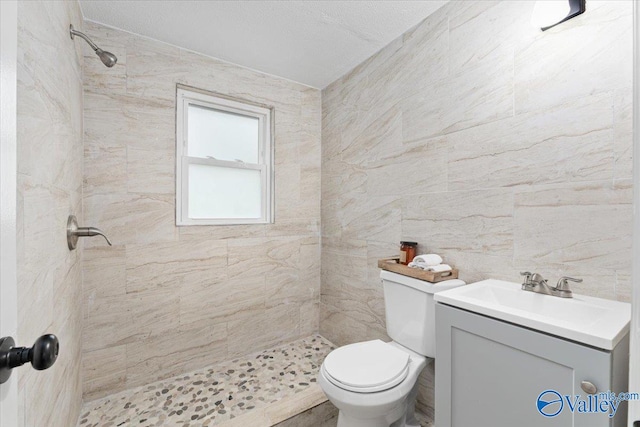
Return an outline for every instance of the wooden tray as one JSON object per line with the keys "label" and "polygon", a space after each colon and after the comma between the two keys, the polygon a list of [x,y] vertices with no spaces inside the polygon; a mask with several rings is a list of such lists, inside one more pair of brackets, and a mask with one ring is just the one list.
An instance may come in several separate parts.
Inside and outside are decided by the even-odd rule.
{"label": "wooden tray", "polygon": [[412,268],[399,263],[399,257],[391,257],[378,260],[378,267],[382,269],[429,282],[435,283],[448,280],[457,279],[458,277],[458,270],[454,268],[450,271],[446,272],[435,272],[427,271],[416,268]]}

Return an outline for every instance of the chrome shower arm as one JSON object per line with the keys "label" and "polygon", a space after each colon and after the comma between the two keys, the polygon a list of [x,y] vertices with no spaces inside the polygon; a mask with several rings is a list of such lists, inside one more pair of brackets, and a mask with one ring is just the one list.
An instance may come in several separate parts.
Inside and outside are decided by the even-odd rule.
{"label": "chrome shower arm", "polygon": [[91,47],[96,52],[99,48],[90,38],[83,33],[74,29],[73,25],[70,25],[70,36],[73,41],[74,37],[74,36],[78,36],[84,39]]}

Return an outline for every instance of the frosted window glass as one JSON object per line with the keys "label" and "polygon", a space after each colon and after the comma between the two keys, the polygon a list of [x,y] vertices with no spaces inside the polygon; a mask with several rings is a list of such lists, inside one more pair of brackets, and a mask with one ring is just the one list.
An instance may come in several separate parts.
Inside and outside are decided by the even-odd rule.
{"label": "frosted window glass", "polygon": [[191,219],[209,218],[213,219],[226,218],[261,218],[262,214],[261,203],[261,196],[262,192],[260,170],[229,168],[195,164],[189,164],[189,187],[188,212]]}
{"label": "frosted window glass", "polygon": [[216,159],[229,161],[240,160],[246,163],[258,164],[259,160],[259,120],[253,117],[240,115],[189,104],[188,109],[188,156],[206,158],[210,156]]}

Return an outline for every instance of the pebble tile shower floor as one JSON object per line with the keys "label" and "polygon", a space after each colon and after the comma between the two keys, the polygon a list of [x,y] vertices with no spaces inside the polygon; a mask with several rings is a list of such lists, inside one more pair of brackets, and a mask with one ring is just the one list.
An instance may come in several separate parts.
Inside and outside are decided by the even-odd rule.
{"label": "pebble tile shower floor", "polygon": [[301,392],[315,382],[321,364],[325,356],[335,347],[321,336],[313,336],[255,354],[219,364],[183,375],[122,392],[85,404],[77,427],[164,426],[198,427],[216,425],[277,401],[287,396]]}

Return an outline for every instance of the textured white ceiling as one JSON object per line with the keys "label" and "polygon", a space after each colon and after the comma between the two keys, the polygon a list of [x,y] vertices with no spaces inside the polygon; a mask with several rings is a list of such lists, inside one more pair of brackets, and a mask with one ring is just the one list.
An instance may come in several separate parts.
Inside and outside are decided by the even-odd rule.
{"label": "textured white ceiling", "polygon": [[79,0],[86,19],[145,36],[267,73],[283,77],[318,88],[323,88],[350,70],[442,6],[446,1],[262,1],[128,0],[124,1]]}

